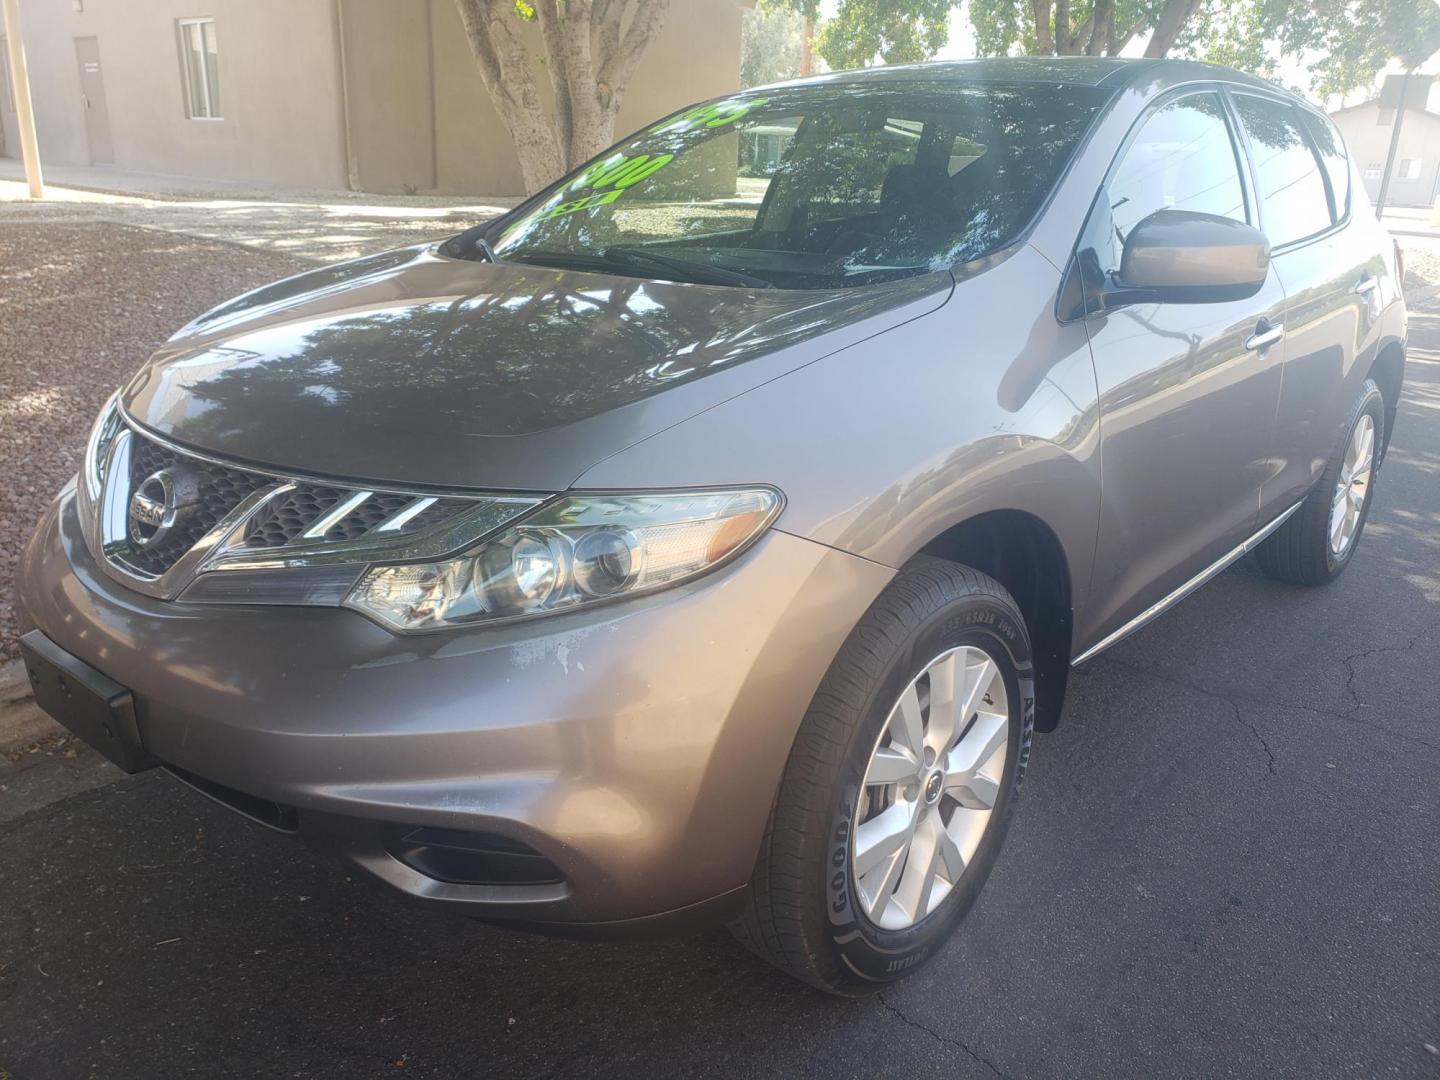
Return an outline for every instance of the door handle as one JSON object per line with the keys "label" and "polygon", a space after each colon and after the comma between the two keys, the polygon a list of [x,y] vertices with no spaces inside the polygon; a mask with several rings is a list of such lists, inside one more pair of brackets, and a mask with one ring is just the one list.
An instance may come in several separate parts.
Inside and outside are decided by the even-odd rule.
{"label": "door handle", "polygon": [[1379,280],[1375,275],[1367,273],[1353,288],[1353,293],[1363,295],[1373,292],[1379,286]]}
{"label": "door handle", "polygon": [[1250,351],[1260,351],[1281,340],[1284,334],[1284,324],[1271,324],[1263,318],[1257,325],[1256,329],[1244,342],[1245,348]]}

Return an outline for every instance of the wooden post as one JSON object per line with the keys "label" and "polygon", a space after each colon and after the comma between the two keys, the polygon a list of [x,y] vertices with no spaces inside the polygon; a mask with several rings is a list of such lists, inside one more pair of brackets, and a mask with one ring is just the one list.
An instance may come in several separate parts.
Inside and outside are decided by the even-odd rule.
{"label": "wooden post", "polygon": [[44,195],[43,181],[24,48],[17,0],[2,0],[13,94],[25,173],[31,199],[42,199]]}

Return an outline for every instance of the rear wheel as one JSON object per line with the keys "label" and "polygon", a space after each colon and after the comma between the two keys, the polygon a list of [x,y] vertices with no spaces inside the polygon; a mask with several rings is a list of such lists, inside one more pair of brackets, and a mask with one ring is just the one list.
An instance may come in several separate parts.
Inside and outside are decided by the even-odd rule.
{"label": "rear wheel", "polygon": [[1028,633],[1014,601],[999,583],[978,572],[939,560],[918,559],[899,574],[853,630],[820,687],[796,738],[753,879],[749,907],[732,929],[746,946],[786,971],[831,993],[866,994],[910,973],[937,951],[973,904],[1003,841],[1033,732],[1033,680]]}
{"label": "rear wheel", "polygon": [[1330,582],[1344,570],[1358,545],[1371,506],[1384,436],[1385,411],[1383,397],[1375,381],[1367,379],[1351,412],[1345,437],[1318,482],[1298,511],[1256,549],[1257,561],[1269,576],[1295,584],[1314,585]]}

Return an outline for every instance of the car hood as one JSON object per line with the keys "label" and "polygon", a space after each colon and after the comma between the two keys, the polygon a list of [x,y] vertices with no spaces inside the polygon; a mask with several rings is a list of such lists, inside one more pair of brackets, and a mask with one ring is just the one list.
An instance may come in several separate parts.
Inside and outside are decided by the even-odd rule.
{"label": "car hood", "polygon": [[560,491],[597,461],[744,391],[940,306],[954,285],[947,273],[928,274],[878,286],[826,291],[751,290],[453,259],[430,246],[390,252],[300,275],[247,294],[192,321],[169,341],[126,387],[121,400],[132,419],[184,445],[261,465],[341,478],[441,487]]}

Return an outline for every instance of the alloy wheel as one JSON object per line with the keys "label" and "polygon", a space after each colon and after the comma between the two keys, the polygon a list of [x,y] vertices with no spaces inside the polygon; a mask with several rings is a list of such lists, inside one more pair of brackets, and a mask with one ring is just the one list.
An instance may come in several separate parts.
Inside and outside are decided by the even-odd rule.
{"label": "alloy wheel", "polygon": [[1373,471],[1375,440],[1375,423],[1370,413],[1362,413],[1352,433],[1332,498],[1328,532],[1331,554],[1338,558],[1344,555],[1354,540],[1369,490]]}
{"label": "alloy wheel", "polygon": [[960,881],[990,822],[1003,778],[1011,720],[1006,686],[998,663],[982,648],[964,645],[937,656],[910,682],[891,710],[873,750],[858,799],[850,867],[865,916],[882,929],[899,930],[915,925],[936,909]]}

